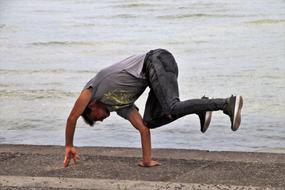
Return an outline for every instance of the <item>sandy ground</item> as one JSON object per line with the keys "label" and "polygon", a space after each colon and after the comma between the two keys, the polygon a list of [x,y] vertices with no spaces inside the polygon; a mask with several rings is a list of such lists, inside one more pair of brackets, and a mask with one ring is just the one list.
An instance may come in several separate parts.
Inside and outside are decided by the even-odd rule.
{"label": "sandy ground", "polygon": [[85,147],[80,147],[77,149],[81,158],[77,165],[72,164],[69,168],[63,168],[63,161],[65,149],[61,146],[8,145],[0,145],[0,189],[89,189],[116,189],[120,190],[139,189],[171,190],[198,189],[276,189],[285,190],[285,154],[261,153],[233,152],[215,152],[192,150],[168,149],[153,149],[153,157],[161,162],[161,166],[150,168],[146,168],[138,167],[137,164],[141,157],[140,149],[130,148]]}

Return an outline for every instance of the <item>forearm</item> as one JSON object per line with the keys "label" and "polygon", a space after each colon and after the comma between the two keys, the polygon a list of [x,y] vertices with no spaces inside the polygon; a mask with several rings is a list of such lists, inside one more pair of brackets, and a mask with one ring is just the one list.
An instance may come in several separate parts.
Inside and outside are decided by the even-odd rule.
{"label": "forearm", "polygon": [[140,131],[141,136],[142,152],[143,161],[144,163],[148,163],[152,160],[151,139],[151,134],[149,129],[147,128],[144,129]]}
{"label": "forearm", "polygon": [[65,139],[65,145],[68,146],[73,146],[73,141],[75,129],[76,123],[76,121],[73,121],[69,119],[68,118],[66,126]]}
{"label": "forearm", "polygon": [[145,124],[141,116],[138,111],[135,110],[131,112],[129,116],[129,120],[136,129],[140,132],[141,138],[142,150],[142,154],[143,160],[140,161],[139,165],[143,167],[151,167],[160,165],[160,163],[156,161],[152,160],[152,154],[151,139],[151,135],[150,130]]}

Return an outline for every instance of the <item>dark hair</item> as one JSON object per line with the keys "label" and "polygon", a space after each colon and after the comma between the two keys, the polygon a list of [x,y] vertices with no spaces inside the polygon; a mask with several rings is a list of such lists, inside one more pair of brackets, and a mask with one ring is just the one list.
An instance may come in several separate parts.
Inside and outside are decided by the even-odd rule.
{"label": "dark hair", "polygon": [[92,126],[96,123],[87,116],[91,113],[92,110],[87,106],[84,111],[81,115],[83,118],[83,119],[85,122],[86,123],[91,126]]}

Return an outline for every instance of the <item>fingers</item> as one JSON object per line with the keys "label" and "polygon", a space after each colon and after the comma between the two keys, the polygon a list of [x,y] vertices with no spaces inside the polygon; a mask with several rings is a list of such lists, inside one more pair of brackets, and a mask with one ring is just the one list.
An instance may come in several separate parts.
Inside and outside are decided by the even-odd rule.
{"label": "fingers", "polygon": [[78,154],[74,157],[76,157],[76,160],[80,160],[80,156]]}
{"label": "fingers", "polygon": [[153,166],[161,166],[162,164],[158,162],[155,162],[157,163]]}
{"label": "fingers", "polygon": [[80,158],[78,154],[74,153],[68,153],[66,157],[65,155],[64,163],[64,167],[68,167],[71,159],[73,159],[75,165],[77,162],[77,160],[80,160]]}
{"label": "fingers", "polygon": [[145,167],[144,163],[142,162],[144,161],[140,161],[138,164],[138,166],[143,167]]}
{"label": "fingers", "polygon": [[156,161],[152,160],[150,162],[146,163],[145,163],[142,161],[141,161],[137,164],[142,167],[150,167],[159,166],[162,164]]}
{"label": "fingers", "polygon": [[66,156],[65,155],[64,163],[64,167],[68,167],[68,166],[70,162],[70,158]]}
{"label": "fingers", "polygon": [[155,161],[151,161],[151,163],[146,166],[149,167],[160,166],[161,164],[159,162]]}
{"label": "fingers", "polygon": [[80,158],[78,154],[74,154],[72,158],[73,158],[74,164],[78,163],[77,162],[77,160],[80,160]]}

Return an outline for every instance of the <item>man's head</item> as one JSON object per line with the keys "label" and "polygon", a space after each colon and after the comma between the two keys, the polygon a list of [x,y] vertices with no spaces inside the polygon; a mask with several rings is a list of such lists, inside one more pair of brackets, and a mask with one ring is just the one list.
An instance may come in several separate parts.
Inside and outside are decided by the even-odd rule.
{"label": "man's head", "polygon": [[94,125],[96,121],[102,121],[110,115],[110,113],[105,105],[105,104],[102,103],[98,101],[91,101],[85,109],[81,116],[82,116],[85,122],[91,126],[93,126]]}

